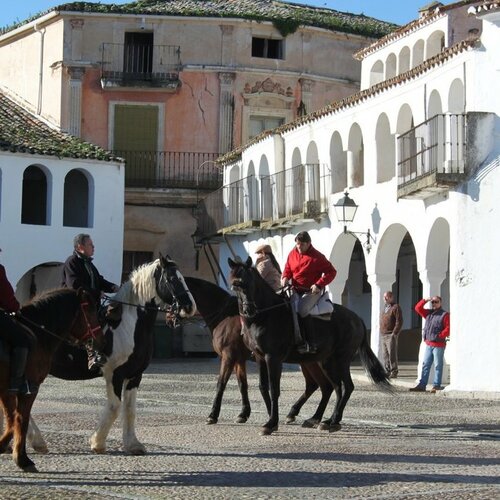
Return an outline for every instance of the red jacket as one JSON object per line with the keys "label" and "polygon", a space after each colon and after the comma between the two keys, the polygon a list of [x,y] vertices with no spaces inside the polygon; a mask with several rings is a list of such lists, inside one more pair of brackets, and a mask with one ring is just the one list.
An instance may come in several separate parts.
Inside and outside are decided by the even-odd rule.
{"label": "red jacket", "polygon": [[289,253],[282,276],[292,280],[292,285],[300,291],[303,289],[308,289],[314,284],[321,288],[323,288],[335,279],[337,271],[325,256],[311,245],[307,251],[303,255],[295,248]]}
{"label": "red jacket", "polygon": [[0,308],[1,308],[8,312],[14,312],[18,311],[20,306],[19,303],[15,297],[13,288],[7,278],[4,266],[0,264]]}
{"label": "red jacket", "polygon": [[[446,313],[443,317],[442,324],[442,329],[439,334],[439,338],[444,340],[440,341],[432,341],[425,339],[425,343],[430,346],[435,347],[446,347],[446,339],[450,334],[450,314]],[[426,318],[434,311],[424,308],[426,301],[425,299],[421,299],[415,306],[415,310],[421,317]]]}

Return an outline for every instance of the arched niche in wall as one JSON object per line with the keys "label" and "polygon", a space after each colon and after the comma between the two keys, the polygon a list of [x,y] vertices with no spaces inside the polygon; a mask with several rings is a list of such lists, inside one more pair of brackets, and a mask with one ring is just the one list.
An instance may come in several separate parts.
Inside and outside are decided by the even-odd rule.
{"label": "arched niche in wall", "polygon": [[399,163],[397,167],[399,180],[409,180],[412,176],[416,175],[417,169],[416,157],[417,145],[415,133],[413,116],[412,111],[409,105],[405,103],[401,107],[398,113],[396,132],[400,137],[398,139],[398,157]]}
{"label": "arched niche in wall", "polygon": [[305,201],[320,201],[320,170],[318,150],[316,143],[312,140],[308,146],[306,154],[305,177]]}
{"label": "arched niche in wall", "polygon": [[412,65],[411,63],[412,68],[416,67],[424,61],[424,55],[425,45],[424,41],[421,39],[414,44],[412,51]]}
{"label": "arched niche in wall", "polygon": [[370,71],[370,86],[376,85],[384,80],[384,65],[382,61],[378,60],[373,65]]}
{"label": "arched niche in wall", "polygon": [[353,123],[349,132],[347,156],[348,187],[358,187],[364,185],[364,145],[362,131],[360,127],[357,123]]}
{"label": "arched niche in wall", "polygon": [[285,189],[286,209],[287,215],[293,215],[302,212],[303,208],[305,192],[304,188],[305,178],[304,167],[299,149],[295,148],[292,154],[292,168],[286,171]]}
{"label": "arched niche in wall", "polygon": [[49,216],[50,212],[51,183],[49,181],[49,172],[40,166],[36,165],[31,165],[25,169],[23,176],[22,201],[21,224],[46,225],[50,224]]}
{"label": "arched niche in wall", "polygon": [[377,182],[383,182],[388,181],[394,177],[395,173],[395,142],[393,133],[391,135],[389,119],[386,114],[382,112],[377,121],[375,139],[376,139],[377,161]]}
{"label": "arched niche in wall", "polygon": [[90,195],[91,191],[89,187],[89,181],[84,172],[74,169],[67,173],[64,182],[64,193],[63,226],[81,227],[91,227],[90,214]]}
{"label": "arched niche in wall", "polygon": [[276,174],[271,177],[269,170],[269,163],[266,155],[262,155],[259,164],[258,181],[260,185],[261,201],[261,219],[266,220],[270,220],[273,216],[273,203],[278,203],[278,196],[276,190]]}
{"label": "arched niche in wall", "polygon": [[463,81],[457,78],[451,83],[448,94],[448,111],[451,113],[465,113],[465,95]]}
{"label": "arched niche in wall", "polygon": [[437,30],[431,34],[427,40],[426,45],[426,59],[431,58],[438,54],[443,50],[445,43],[445,36],[443,31]]}
{"label": "arched niche in wall", "polygon": [[395,54],[391,53],[392,54],[389,54],[386,60],[385,77],[385,79],[389,79],[394,77],[397,73],[397,59]]}
{"label": "arched niche in wall", "polygon": [[398,74],[401,74],[407,71],[409,71],[410,67],[411,60],[411,55],[409,47],[405,46],[406,47],[403,47],[399,53],[398,62]]}
{"label": "arched niche in wall", "polygon": [[330,143],[330,154],[331,176],[331,193],[343,192],[347,187],[347,152],[343,149],[342,139],[339,132],[335,131],[332,136]]}
{"label": "arched niche in wall", "polygon": [[255,173],[255,168],[252,160],[249,164],[247,172],[247,177],[243,180],[245,181],[244,190],[244,200],[243,200],[245,207],[245,220],[260,220],[260,199],[257,180]]}

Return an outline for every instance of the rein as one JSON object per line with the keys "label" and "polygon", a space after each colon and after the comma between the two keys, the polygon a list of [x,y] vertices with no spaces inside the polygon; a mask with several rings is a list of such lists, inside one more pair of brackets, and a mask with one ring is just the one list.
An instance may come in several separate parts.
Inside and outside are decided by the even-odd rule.
{"label": "rein", "polygon": [[[32,327],[34,327],[43,331],[49,335],[71,346],[75,346],[75,342],[72,342],[66,338],[48,329],[43,325],[37,323],[31,320],[22,314],[23,313],[18,312],[17,315],[14,315],[14,319],[21,320],[21,325],[24,322]],[[87,327],[87,331],[85,335],[81,338],[76,340],[78,341],[77,344],[90,338],[95,339],[95,332],[101,329],[100,325],[99,327],[92,328],[88,319],[88,316],[83,306],[88,306],[88,301],[84,302],[80,302],[80,308],[84,317]],[[75,317],[71,324],[70,331],[72,330],[77,318]]]}
{"label": "rein", "polygon": [[136,307],[145,310],[154,310],[160,312],[170,313],[175,309],[173,305],[169,305],[166,309],[159,306],[158,307],[154,306],[150,306],[132,303],[118,300],[114,298],[104,295],[103,302],[106,304],[114,304],[112,303]]}

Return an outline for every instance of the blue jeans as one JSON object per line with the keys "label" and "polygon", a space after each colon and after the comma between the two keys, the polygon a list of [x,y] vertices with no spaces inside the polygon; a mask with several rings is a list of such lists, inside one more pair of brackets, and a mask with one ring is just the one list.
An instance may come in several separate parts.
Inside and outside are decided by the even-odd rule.
{"label": "blue jeans", "polygon": [[434,361],[435,369],[433,386],[441,386],[442,377],[444,360],[444,355],[445,347],[435,347],[426,345],[423,361],[422,372],[421,378],[418,385],[426,386],[428,382],[429,374]]}

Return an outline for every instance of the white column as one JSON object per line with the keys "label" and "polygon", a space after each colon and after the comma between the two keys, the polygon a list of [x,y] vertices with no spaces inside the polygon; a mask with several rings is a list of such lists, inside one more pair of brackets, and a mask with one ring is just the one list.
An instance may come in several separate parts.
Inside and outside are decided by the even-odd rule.
{"label": "white column", "polygon": [[380,346],[380,314],[383,308],[384,304],[383,294],[387,291],[392,290],[392,285],[395,280],[395,275],[374,274],[370,274],[367,278],[371,286],[372,292],[371,297],[372,301],[371,328],[371,339],[370,344],[372,350],[379,358],[381,357]]}

